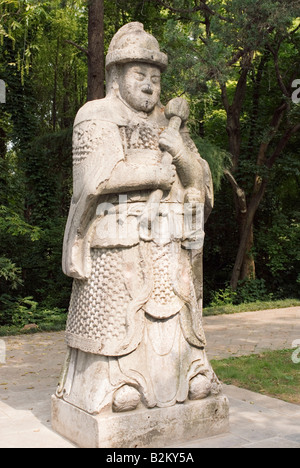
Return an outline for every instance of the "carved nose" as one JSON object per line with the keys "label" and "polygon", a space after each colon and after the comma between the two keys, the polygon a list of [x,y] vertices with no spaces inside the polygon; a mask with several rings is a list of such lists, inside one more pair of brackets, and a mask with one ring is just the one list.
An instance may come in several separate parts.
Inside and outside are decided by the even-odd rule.
{"label": "carved nose", "polygon": [[152,95],[153,93],[153,89],[152,89],[150,84],[146,85],[142,87],[142,92],[146,93],[147,94]]}

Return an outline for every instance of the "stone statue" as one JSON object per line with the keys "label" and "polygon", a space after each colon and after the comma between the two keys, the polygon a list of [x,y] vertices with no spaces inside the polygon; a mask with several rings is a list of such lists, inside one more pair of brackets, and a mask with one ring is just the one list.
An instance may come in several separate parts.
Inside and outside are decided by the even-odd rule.
{"label": "stone statue", "polygon": [[[200,156],[190,136],[186,123],[189,113],[187,102],[179,98],[174,99],[165,108],[160,104],[161,74],[166,68],[168,60],[154,37],[145,32],[142,23],[130,23],[120,29],[111,42],[106,60],[107,80],[107,95],[105,99],[89,102],[79,111],[74,124],[73,147],[73,196],[65,234],[63,254],[63,271],[74,280],[66,331],[68,354],[54,400],[56,405],[66,404],[102,421],[109,416],[143,410],[152,415],[155,408],[185,407],[185,402],[211,398],[220,394],[221,386],[208,361],[205,350],[206,343],[202,323],[202,256],[204,236],[204,223],[213,207],[213,187],[209,166]],[[64,432],[57,422],[59,418],[56,407],[54,419],[60,432]]]}

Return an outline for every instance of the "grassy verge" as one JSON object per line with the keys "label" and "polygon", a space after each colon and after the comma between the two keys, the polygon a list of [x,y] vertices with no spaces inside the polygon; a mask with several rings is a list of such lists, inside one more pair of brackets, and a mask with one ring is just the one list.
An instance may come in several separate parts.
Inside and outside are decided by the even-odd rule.
{"label": "grassy verge", "polygon": [[[300,306],[300,299],[284,299],[286,300],[270,301],[259,301],[237,305],[226,305],[215,307],[209,307],[204,309],[203,314],[205,316],[209,316],[227,314],[231,314],[252,311],[291,307],[296,306]],[[53,314],[48,310],[49,319],[45,315],[44,320],[41,316],[38,321],[33,319],[32,323],[37,323],[37,328],[26,329],[22,326],[0,326],[0,336],[16,335],[21,334],[28,334],[46,331],[60,331],[65,329],[66,320],[67,314]]]}
{"label": "grassy verge", "polygon": [[27,334],[31,334],[35,333],[44,332],[61,331],[65,329],[66,321],[66,316],[62,316],[60,320],[53,322],[38,323],[37,327],[35,328],[24,329],[24,327],[12,326],[0,326],[0,336],[18,335]]}
{"label": "grassy verge", "polygon": [[280,350],[276,351],[265,352],[257,355],[246,356],[217,361],[212,361],[212,365],[220,380],[226,384],[230,384],[292,403],[300,405],[300,363],[297,364],[293,362],[292,355],[295,350]]}
{"label": "grassy verge", "polygon": [[237,305],[226,305],[214,307],[208,307],[204,309],[203,314],[205,316],[219,315],[226,314],[231,314],[252,311],[285,308],[289,307],[300,306],[300,299],[284,299],[286,300],[270,301],[259,301],[248,303],[241,304]]}

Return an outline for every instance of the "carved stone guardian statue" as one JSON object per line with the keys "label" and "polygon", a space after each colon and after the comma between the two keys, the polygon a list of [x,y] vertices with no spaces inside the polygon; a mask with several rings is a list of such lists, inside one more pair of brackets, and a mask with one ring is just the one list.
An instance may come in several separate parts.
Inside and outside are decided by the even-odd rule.
{"label": "carved stone guardian statue", "polygon": [[74,280],[66,331],[68,353],[56,393],[52,399],[52,424],[56,430],[82,447],[161,447],[170,442],[213,435],[228,430],[228,401],[205,353],[206,342],[202,324],[202,256],[204,236],[204,224],[213,206],[213,190],[210,170],[207,163],[200,157],[186,127],[189,111],[186,101],[176,98],[164,108],[160,103],[161,73],[166,69],[168,60],[154,37],[145,32],[142,23],[130,23],[119,30],[112,40],[106,60],[107,80],[107,95],[105,99],[89,102],[79,110],[74,124],[73,147],[73,195],[65,235],[63,253],[63,271]]}

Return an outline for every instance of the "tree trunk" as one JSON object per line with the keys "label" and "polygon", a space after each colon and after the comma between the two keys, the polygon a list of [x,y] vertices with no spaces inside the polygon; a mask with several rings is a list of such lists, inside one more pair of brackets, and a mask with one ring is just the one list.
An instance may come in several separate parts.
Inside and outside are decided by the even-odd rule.
{"label": "tree trunk", "polygon": [[7,150],[7,137],[6,133],[3,128],[0,128],[0,158],[5,159],[6,154]]}
{"label": "tree trunk", "polygon": [[88,33],[88,101],[104,98],[105,94],[104,87],[105,73],[104,50],[104,0],[89,0],[89,4],[88,8],[89,10]]}
{"label": "tree trunk", "polygon": [[56,131],[57,117],[57,98],[58,78],[58,66],[60,47],[60,42],[58,38],[57,42],[56,55],[54,67],[54,77],[53,90],[52,111],[52,129],[54,133]]}
{"label": "tree trunk", "polygon": [[236,217],[239,228],[240,238],[240,247],[237,257],[231,283],[233,289],[236,289],[239,280],[255,276],[255,263],[251,252],[254,240],[253,235],[253,220],[249,225],[248,220],[249,212],[245,192],[238,184],[233,175],[238,171],[241,148],[241,127],[240,123],[242,108],[246,94],[248,74],[253,57],[253,53],[248,53],[242,59],[243,65],[243,69],[236,87],[234,98],[232,104],[229,103],[227,90],[225,85],[221,85],[222,98],[227,117],[227,124],[226,128],[229,140],[229,150],[232,156],[232,172],[226,171],[225,175],[231,184],[233,189],[236,212]]}
{"label": "tree trunk", "polygon": [[254,227],[253,223],[252,223],[249,230],[248,240],[247,240],[244,258],[243,261],[241,270],[240,279],[242,281],[246,279],[255,279],[256,275],[256,269],[254,257],[252,253],[252,249],[254,245]]}
{"label": "tree trunk", "polygon": [[239,162],[241,143],[240,115],[240,111],[236,108],[237,107],[233,105],[229,107],[227,114],[227,125],[226,129],[228,134],[229,140],[229,152],[231,153],[233,166],[231,171],[236,172]]}
{"label": "tree trunk", "polygon": [[[242,241],[245,231],[247,228],[247,223],[248,209],[245,191],[240,187],[232,174],[229,170],[225,170],[225,176],[232,186],[234,194],[235,205],[237,222],[239,226],[239,234],[240,242]],[[255,264],[253,256],[251,252],[253,245],[254,241],[253,230],[253,222],[249,228],[247,240],[245,246],[245,250],[240,254],[242,257],[242,262],[239,270],[234,272],[234,279],[231,284],[236,288],[237,282],[246,278],[255,278]],[[238,273],[238,278],[236,279],[235,277]]]}
{"label": "tree trunk", "polygon": [[255,267],[254,260],[251,256],[251,249],[253,245],[253,224],[255,215],[265,192],[267,183],[266,179],[261,185],[260,189],[257,193],[253,193],[252,197],[247,210],[240,235],[240,240],[239,247],[231,279],[231,289],[236,290],[238,285],[238,281],[246,278],[255,273]]}

